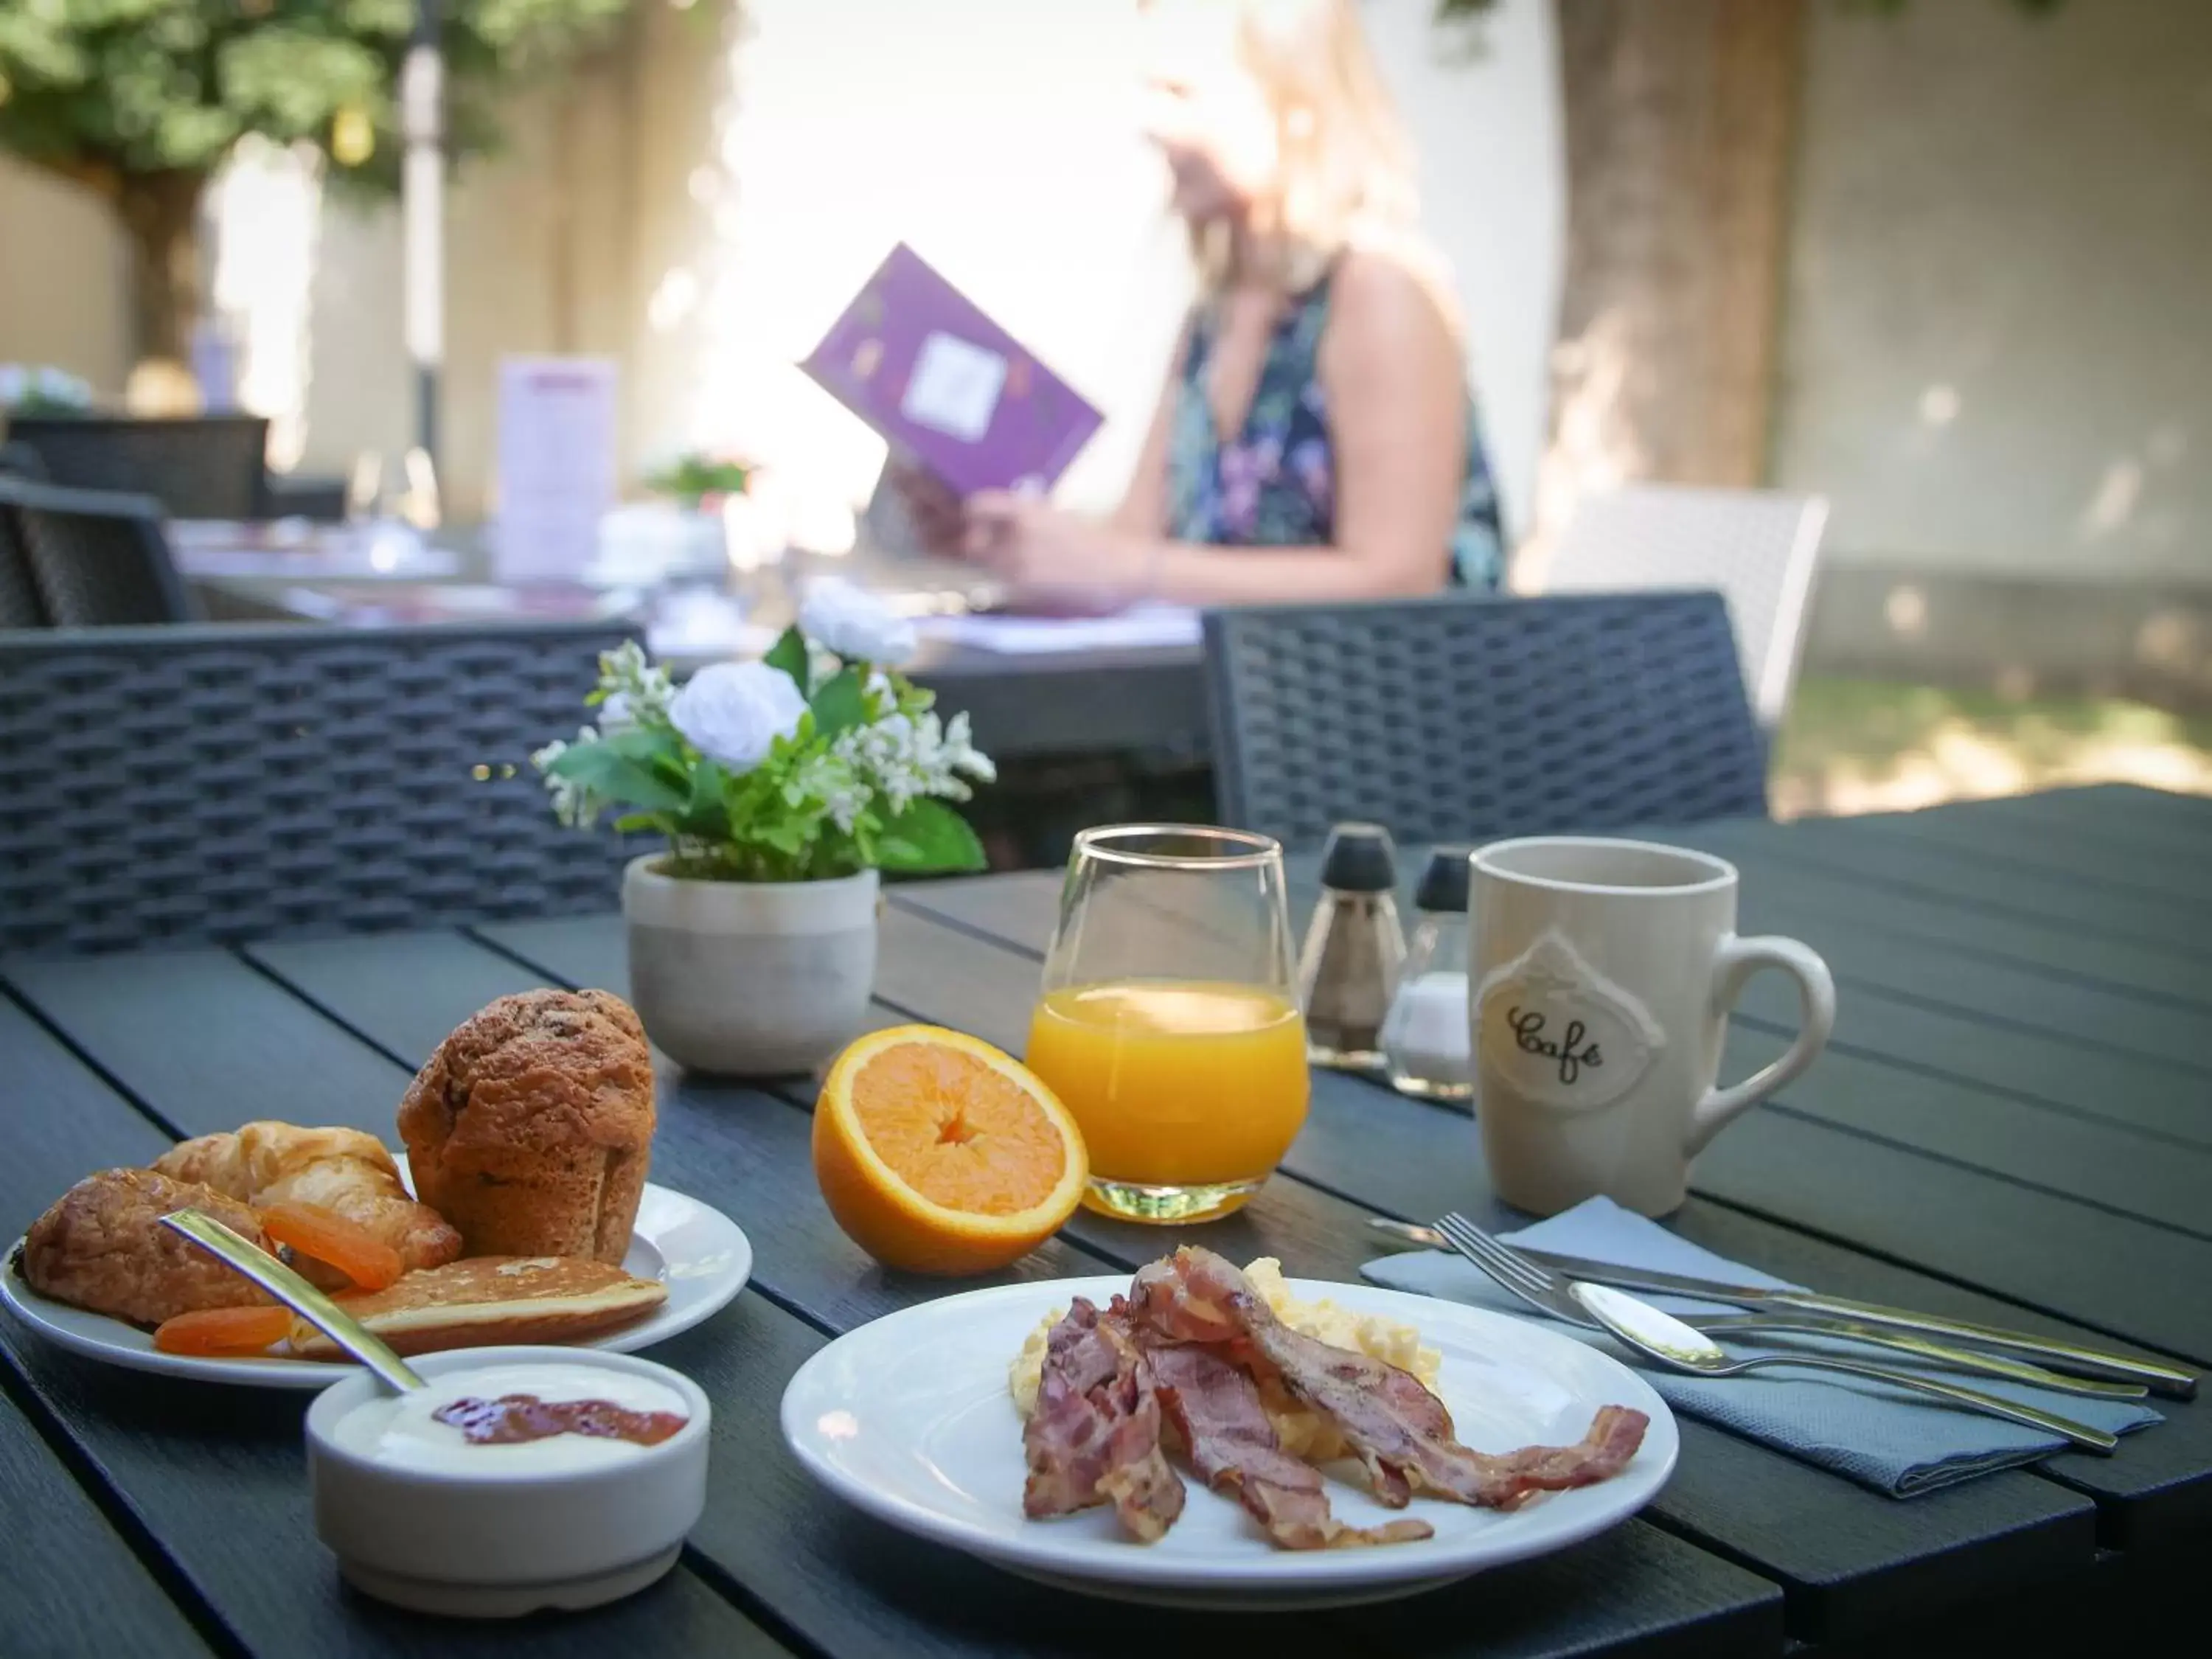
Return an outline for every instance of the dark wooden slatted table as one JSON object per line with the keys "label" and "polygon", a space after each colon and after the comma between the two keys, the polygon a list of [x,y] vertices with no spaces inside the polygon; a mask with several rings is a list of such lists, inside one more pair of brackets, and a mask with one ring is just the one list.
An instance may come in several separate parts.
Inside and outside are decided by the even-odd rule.
{"label": "dark wooden slatted table", "polygon": [[[1837,969],[1842,1010],[1835,1045],[1811,1074],[1715,1143],[1674,1226],[1716,1250],[1840,1292],[2212,1361],[2212,803],[2113,788],[1794,828],[1727,823],[1673,835],[1736,860],[1746,872],[1745,925],[1806,937]],[[715,1398],[715,1475],[707,1516],[672,1578],[622,1607],[512,1631],[406,1619],[340,1589],[307,1524],[295,1397],[165,1384],[77,1362],[0,1325],[0,1484],[14,1515],[37,1514],[29,1562],[0,1581],[0,1650],[32,1652],[355,1653],[533,1650],[946,1655],[1214,1650],[1266,1637],[1249,1620],[1141,1614],[1059,1595],[886,1531],[811,1486],[782,1451],[774,1417],[784,1381],[829,1336],[950,1288],[877,1269],[836,1231],[807,1174],[809,1084],[750,1087],[665,1073],[657,1176],[735,1214],[758,1252],[754,1284],[729,1311],[658,1351]],[[2166,1403],[2170,1420],[2105,1460],[2071,1455],[1902,1504],[1687,1420],[1680,1470],[1643,1517],[1582,1547],[1403,1604],[1299,1620],[1297,1650],[1423,1654],[1941,1652],[2120,1638],[2178,1605],[2212,1532],[2212,1407]],[[492,997],[539,984],[623,984],[620,923],[591,916],[420,933],[0,965],[12,1001],[0,1002],[0,1225],[19,1230],[71,1179],[101,1164],[144,1162],[173,1138],[264,1115],[356,1124],[386,1135],[405,1079],[453,1025]],[[1501,1221],[1467,1115],[1401,1098],[1361,1079],[1318,1073],[1312,1114],[1281,1175],[1243,1213],[1204,1231],[1226,1254],[1279,1255],[1291,1273],[1348,1279],[1371,1252],[1364,1218],[1468,1207]],[[897,889],[884,917],[876,1020],[933,1019],[1019,1049],[1057,893],[1051,877],[1007,877]],[[1003,1278],[1045,1278],[1130,1268],[1164,1247],[1162,1234],[1086,1214]],[[1784,1042],[1792,1011],[1760,987],[1731,1036],[1730,1070],[1755,1065]]]}

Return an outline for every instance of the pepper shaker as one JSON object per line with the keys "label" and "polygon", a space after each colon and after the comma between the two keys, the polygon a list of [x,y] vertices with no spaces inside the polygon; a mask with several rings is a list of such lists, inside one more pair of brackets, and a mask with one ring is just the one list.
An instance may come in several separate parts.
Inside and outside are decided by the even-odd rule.
{"label": "pepper shaker", "polygon": [[1299,965],[1300,1000],[1306,1024],[1309,1060],[1315,1064],[1345,1069],[1370,1069],[1382,1064],[1381,1034],[1407,948],[1395,905],[1395,853],[1388,830],[1375,823],[1340,823],[1333,830],[1322,861],[1322,894],[1304,942]]}
{"label": "pepper shaker", "polygon": [[1389,1080],[1401,1092],[1431,1099],[1467,1100],[1474,1095],[1474,1074],[1469,1006],[1470,948],[1468,918],[1470,879],[1469,848],[1440,848],[1433,854],[1416,891],[1414,933],[1381,1040]]}

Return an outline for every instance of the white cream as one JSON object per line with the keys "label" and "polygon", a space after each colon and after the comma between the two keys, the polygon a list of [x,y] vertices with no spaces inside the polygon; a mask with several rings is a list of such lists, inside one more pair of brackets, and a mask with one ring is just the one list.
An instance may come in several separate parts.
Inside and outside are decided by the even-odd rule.
{"label": "white cream", "polygon": [[539,1363],[492,1364],[435,1376],[424,1389],[368,1400],[340,1419],[331,1433],[337,1446],[349,1455],[390,1468],[428,1474],[532,1476],[588,1471],[632,1460],[653,1449],[630,1441],[568,1433],[504,1444],[471,1444],[459,1428],[437,1420],[433,1413],[462,1399],[495,1400],[507,1395],[529,1395],[548,1403],[603,1401],[629,1411],[665,1413],[687,1419],[692,1414],[684,1398],[672,1388],[635,1373],[589,1364]]}

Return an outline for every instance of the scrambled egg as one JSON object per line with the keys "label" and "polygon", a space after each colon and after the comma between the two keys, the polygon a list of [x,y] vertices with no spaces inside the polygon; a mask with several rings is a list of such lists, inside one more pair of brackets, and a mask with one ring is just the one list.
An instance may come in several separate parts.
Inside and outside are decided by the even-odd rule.
{"label": "scrambled egg", "polygon": [[[1356,1312],[1327,1298],[1305,1303],[1291,1295],[1276,1258],[1259,1258],[1243,1269],[1252,1287],[1283,1323],[1309,1337],[1375,1358],[1409,1372],[1433,1392],[1437,1385],[1441,1358],[1437,1350],[1422,1346],[1417,1327],[1376,1315]],[[1273,1384],[1262,1386],[1262,1400],[1285,1451],[1310,1462],[1325,1462],[1346,1450],[1334,1428],[1325,1419],[1288,1399]],[[1034,1410],[1049,1332],[1064,1317],[1065,1310],[1054,1310],[1027,1336],[1010,1366],[1009,1388],[1016,1407],[1024,1419]]]}

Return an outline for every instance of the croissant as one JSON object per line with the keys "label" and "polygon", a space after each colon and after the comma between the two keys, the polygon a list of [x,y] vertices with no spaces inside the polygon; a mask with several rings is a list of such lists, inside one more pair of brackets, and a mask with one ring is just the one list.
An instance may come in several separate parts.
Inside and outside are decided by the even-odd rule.
{"label": "croissant", "polygon": [[[442,1266],[461,1255],[462,1236],[435,1211],[414,1200],[405,1190],[392,1156],[375,1136],[348,1127],[307,1127],[265,1121],[181,1142],[152,1164],[155,1171],[179,1180],[195,1182],[258,1208],[280,1203],[303,1203],[328,1209],[362,1227],[399,1254],[407,1270]],[[344,1278],[310,1262],[308,1276],[329,1288],[343,1286]]]}

